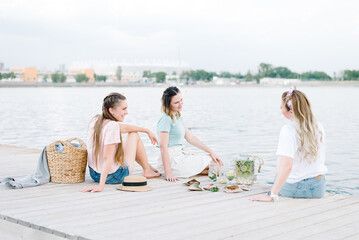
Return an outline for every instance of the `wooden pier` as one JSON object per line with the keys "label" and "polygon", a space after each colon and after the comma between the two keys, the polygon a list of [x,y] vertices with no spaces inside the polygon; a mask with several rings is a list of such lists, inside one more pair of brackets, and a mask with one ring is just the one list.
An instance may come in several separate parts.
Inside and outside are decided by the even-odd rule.
{"label": "wooden pier", "polygon": [[[60,184],[50,183],[35,187],[20,189],[8,189],[4,186],[0,185],[0,239],[101,239],[133,239],[137,240],[144,239],[166,240],[179,239],[292,239],[359,239],[359,198],[353,196],[328,194],[323,199],[296,199],[284,198],[272,203],[252,202],[247,199],[249,196],[268,191],[269,186],[262,184],[255,184],[250,191],[239,193],[225,193],[222,186],[220,192],[214,193],[206,191],[190,192],[182,182],[172,183],[159,178],[147,180],[154,190],[147,192],[127,192],[116,190],[116,185],[107,185],[102,193],[81,193],[81,189],[95,184],[87,174],[85,183],[73,184]],[[41,150],[6,146],[0,145],[0,179],[7,177],[20,177],[35,172],[37,161]],[[195,177],[204,185],[208,185],[209,181],[207,177]]]}

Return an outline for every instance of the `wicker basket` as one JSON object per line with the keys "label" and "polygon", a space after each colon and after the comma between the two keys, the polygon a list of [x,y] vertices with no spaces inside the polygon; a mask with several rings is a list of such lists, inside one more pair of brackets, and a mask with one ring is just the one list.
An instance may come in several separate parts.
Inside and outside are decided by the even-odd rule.
{"label": "wicker basket", "polygon": [[[77,183],[85,181],[85,176],[87,160],[87,155],[86,144],[80,139],[76,138],[72,138],[65,141],[56,141],[47,146],[47,155],[48,165],[50,173],[50,181],[57,183]],[[56,143],[61,143],[64,145],[65,149],[63,153],[58,153],[55,148]],[[73,140],[77,140],[80,144],[80,148],[77,148],[70,144]]]}

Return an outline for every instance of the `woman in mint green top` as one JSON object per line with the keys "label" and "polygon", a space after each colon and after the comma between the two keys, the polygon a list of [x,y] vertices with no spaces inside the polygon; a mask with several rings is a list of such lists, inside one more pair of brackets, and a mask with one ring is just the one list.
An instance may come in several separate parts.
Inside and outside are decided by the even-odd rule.
{"label": "woman in mint green top", "polygon": [[184,141],[185,133],[185,127],[183,122],[183,118],[181,116],[173,122],[170,116],[163,114],[163,115],[158,122],[157,127],[157,135],[159,136],[160,131],[161,132],[169,132],[168,147],[178,146],[182,146]]}
{"label": "woman in mint green top", "polygon": [[[223,164],[221,160],[210,148],[200,141],[197,137],[192,134],[184,124],[181,114],[183,103],[181,93],[177,87],[169,87],[164,92],[162,98],[162,110],[164,114],[159,120],[157,124],[157,132],[159,139],[160,155],[158,159],[158,171],[163,175],[165,175],[167,181],[175,182],[181,178],[187,178],[199,174],[207,174],[209,163],[213,161],[221,165]],[[199,148],[208,153],[209,154],[193,154],[183,150],[183,146],[184,138],[189,143]]]}

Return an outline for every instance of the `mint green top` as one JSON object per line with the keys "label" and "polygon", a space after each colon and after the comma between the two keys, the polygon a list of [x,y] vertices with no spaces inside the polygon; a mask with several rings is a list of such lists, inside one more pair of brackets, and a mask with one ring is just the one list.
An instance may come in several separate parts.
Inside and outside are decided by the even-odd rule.
{"label": "mint green top", "polygon": [[185,129],[182,117],[179,117],[177,120],[175,117],[175,122],[172,121],[171,117],[166,114],[163,114],[163,115],[159,120],[157,124],[157,135],[159,136],[160,131],[161,132],[168,132],[169,134],[169,138],[168,147],[175,146],[179,146],[183,145],[184,138],[185,134]]}

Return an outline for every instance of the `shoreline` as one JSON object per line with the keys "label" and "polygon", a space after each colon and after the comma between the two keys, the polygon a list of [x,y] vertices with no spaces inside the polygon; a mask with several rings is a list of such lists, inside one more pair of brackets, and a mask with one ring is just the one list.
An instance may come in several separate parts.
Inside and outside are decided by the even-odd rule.
{"label": "shoreline", "polygon": [[[66,83],[32,82],[0,82],[0,88],[28,88],[43,87],[41,88],[50,87],[58,87],[62,88],[73,87],[160,87],[178,85],[176,86],[191,87],[232,87],[274,87],[289,86],[292,84],[267,84],[267,85],[252,83],[228,84],[219,85],[212,83],[203,83],[191,85],[187,85],[183,83],[132,83],[118,82],[104,83],[100,82],[90,83]],[[320,87],[324,86],[347,87],[359,87],[359,81],[305,81],[307,82],[296,83],[295,86],[301,86]]]}

